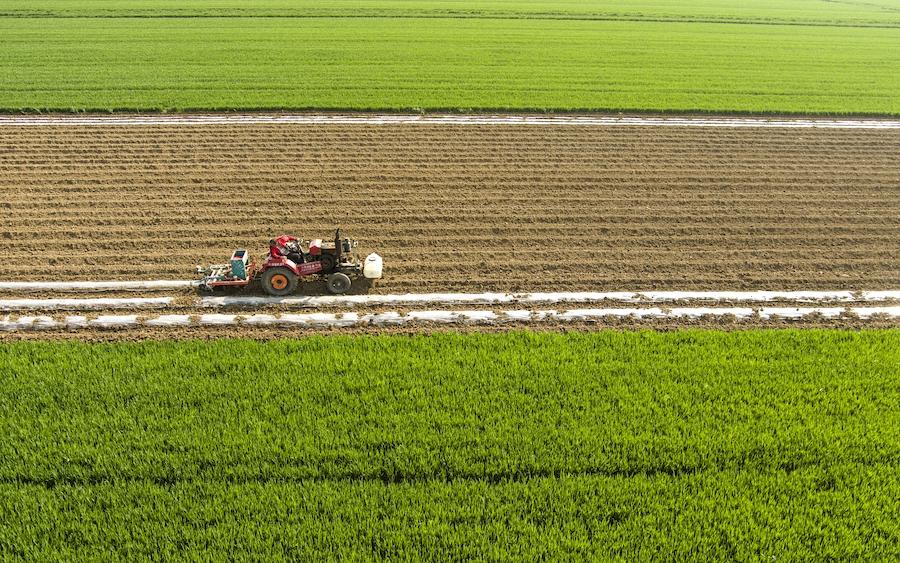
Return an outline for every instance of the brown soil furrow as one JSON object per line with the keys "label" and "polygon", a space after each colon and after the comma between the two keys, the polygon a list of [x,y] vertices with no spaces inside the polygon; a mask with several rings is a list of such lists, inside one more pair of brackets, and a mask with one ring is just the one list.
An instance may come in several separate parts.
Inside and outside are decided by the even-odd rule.
{"label": "brown soil furrow", "polygon": [[[730,290],[778,289],[782,288],[801,289],[816,287],[827,289],[841,289],[847,287],[886,287],[896,283],[896,275],[892,273],[875,273],[862,280],[835,275],[785,273],[778,275],[761,274],[736,278],[732,275],[705,275],[687,280],[684,275],[669,275],[663,276],[653,273],[640,273],[630,276],[598,272],[591,279],[595,287],[612,287],[631,290],[660,290],[675,287],[685,290],[716,290],[726,287]],[[378,286],[377,293],[412,293],[421,292],[423,287],[440,287],[441,291],[456,292],[493,291],[497,285],[496,277],[486,278],[474,278],[462,276],[444,277],[417,276],[413,278],[400,279],[396,277]],[[504,276],[504,291],[516,292],[539,291],[558,291],[571,288],[572,284],[547,278],[553,274],[543,274],[539,276],[521,277]],[[73,274],[66,279],[84,281],[101,277],[105,279],[133,279],[137,276],[170,278],[184,272],[140,269],[136,271],[115,273],[103,272],[103,276]],[[37,281],[51,281],[57,279],[46,275],[26,276]],[[29,272],[19,272],[20,277]]]}
{"label": "brown soil furrow", "polygon": [[[593,262],[626,259],[637,253],[662,259],[668,255],[697,256],[704,260],[707,255],[719,256],[722,261],[735,260],[762,260],[773,263],[779,260],[788,260],[792,263],[844,260],[879,262],[889,263],[895,257],[890,250],[883,249],[875,250],[852,248],[843,249],[839,247],[824,248],[811,246],[800,251],[792,248],[755,248],[751,249],[731,248],[665,248],[645,246],[638,248],[589,248],[574,250],[563,249],[550,254],[527,248],[506,251],[502,256],[497,256],[494,251],[465,248],[451,249],[429,248],[429,255],[419,259],[424,262],[440,264],[439,258],[444,257],[451,263],[462,257],[468,260],[489,260],[495,264],[510,263],[515,264],[527,260],[531,264],[555,264],[562,260],[577,260]],[[75,265],[102,259],[120,261],[121,249],[107,247],[100,250],[84,245],[62,244],[57,248],[44,248],[40,246],[24,250],[27,255],[36,257],[45,256],[53,258],[58,250],[76,250],[78,255],[66,255],[65,263]],[[147,260],[179,260],[198,255],[185,243],[178,248],[161,252],[148,245],[143,257]],[[404,263],[422,255],[415,249],[408,247],[404,249],[385,249],[385,255],[404,259]]]}
{"label": "brown soil furrow", "polygon": [[[753,243],[752,251],[773,251],[792,252],[798,248],[831,251],[835,248],[846,246],[852,248],[864,245],[881,245],[895,241],[897,234],[885,234],[812,236],[787,234],[767,235],[763,233],[755,236],[739,235],[729,235],[726,240],[731,244],[736,244],[733,250],[738,251],[749,243]],[[723,237],[687,235],[669,235],[663,242],[654,234],[617,235],[598,241],[595,234],[576,233],[568,241],[593,244],[590,250],[614,248],[655,249],[670,251],[685,245],[697,250],[721,251]],[[464,237],[449,231],[432,232],[426,241],[417,241],[416,248],[423,246],[458,248],[465,245],[507,244],[518,247],[543,242],[548,230],[530,235],[514,235],[510,234],[481,236],[471,235]],[[67,237],[63,238],[43,237],[40,243],[29,246],[21,245],[20,249],[25,252],[68,250],[97,253],[105,251],[115,254],[121,251],[121,242],[113,240],[97,242],[94,237],[87,236],[80,238]],[[173,237],[163,234],[159,236],[169,242],[167,253],[179,249],[186,249],[192,252],[198,239],[194,237]],[[206,238],[210,242],[216,241],[238,245],[245,241],[242,236],[222,236]],[[404,242],[404,238],[383,237],[378,239],[382,244]]]}
{"label": "brown soil furrow", "polygon": [[[293,158],[236,154],[225,158],[213,159],[168,157],[164,155],[137,155],[122,151],[109,152],[108,156],[100,157],[96,151],[89,156],[60,154],[56,152],[24,155],[18,150],[8,150],[9,157],[4,161],[4,166],[10,168],[28,168],[42,166],[58,167],[62,164],[90,167],[114,164],[122,166],[161,165],[176,168],[199,165],[212,169],[221,167],[238,168],[247,164],[260,164],[279,165],[283,168],[316,169],[328,165],[332,166],[348,162],[359,165],[378,165],[391,164],[395,170],[418,170],[416,159],[428,155],[428,151],[394,158],[362,159],[357,158],[345,159],[326,157],[311,159],[296,154]],[[535,162],[524,159],[507,158],[502,161],[488,158],[452,158],[445,153],[425,164],[425,168],[457,167],[462,164],[484,168],[499,166],[503,169],[511,169],[514,163],[526,164],[531,169],[540,170],[553,169],[552,162],[575,167],[586,163],[579,157],[549,154],[546,162]],[[736,169],[745,171],[770,166],[783,170],[800,170],[813,168],[807,163],[795,164],[767,162],[765,153],[756,155],[745,151],[745,154],[717,155],[718,159],[705,162],[705,166],[712,169],[733,165]],[[636,164],[654,165],[677,171],[689,171],[692,167],[686,162],[674,163],[669,159],[673,156],[689,158],[694,151],[684,153],[679,152],[639,159],[635,158],[612,157],[599,162],[588,163],[591,170],[615,170],[618,166]],[[842,153],[842,158],[824,163],[822,168],[842,170],[846,163],[860,165],[869,159],[864,152]],[[834,150],[793,155],[818,158],[834,154]],[[349,147],[334,147],[334,150],[345,150]]]}
{"label": "brown soil furrow", "polygon": [[[22,228],[31,231],[38,217],[42,221],[53,221],[53,225],[61,227],[73,227],[102,224],[112,226],[126,223],[132,227],[158,228],[162,219],[172,223],[197,221],[198,216],[217,209],[196,207],[191,214],[185,214],[177,207],[170,213],[164,213],[159,209],[138,214],[131,212],[116,213],[114,209],[101,211],[81,210],[44,212],[37,208],[28,214],[18,213],[0,213],[5,230],[12,231]],[[522,221],[529,229],[545,231],[549,229],[561,232],[588,227],[585,223],[596,223],[600,214],[612,210],[598,210],[590,214],[576,213],[567,214],[555,210],[544,213],[541,217]],[[417,229],[426,228],[435,231],[435,237],[443,230],[450,230],[455,226],[467,222],[482,223],[475,218],[463,216],[446,210],[440,214],[430,213],[417,219]],[[360,221],[365,221],[368,229],[379,227],[392,227],[395,223],[374,212],[372,206],[363,213],[354,213],[353,217]],[[847,210],[854,216],[869,215],[884,220],[882,207],[892,208],[889,204],[865,206],[862,212],[859,205]],[[253,213],[253,219],[258,225],[265,226],[286,220],[284,214],[271,215]],[[815,207],[810,208],[803,206],[800,210],[792,209],[790,214],[779,214],[780,219],[802,217],[816,211]],[[720,206],[697,206],[689,207],[695,213],[720,213]],[[839,226],[848,212],[834,211],[839,221],[833,226]],[[772,215],[757,214],[760,221],[772,222]],[[754,209],[750,208],[744,214],[756,214]],[[568,225],[554,225],[561,221],[566,221]],[[496,214],[498,218],[504,215]],[[623,230],[620,225],[617,230]]]}
{"label": "brown soil furrow", "polygon": [[[860,221],[850,224],[828,226],[831,237],[817,233],[817,226],[813,224],[800,226],[762,225],[756,229],[748,228],[731,228],[717,234],[715,226],[691,225],[674,225],[669,229],[654,228],[641,231],[639,226],[628,224],[622,227],[596,227],[588,233],[535,228],[521,229],[492,227],[488,224],[469,224],[455,232],[451,229],[405,229],[386,234],[370,227],[355,230],[355,234],[366,236],[372,244],[385,243],[411,245],[415,247],[454,244],[487,244],[489,248],[509,243],[556,245],[561,243],[551,240],[564,235],[570,243],[589,242],[593,248],[634,242],[646,247],[648,237],[657,237],[656,246],[675,244],[691,247],[697,244],[710,244],[708,238],[720,234],[718,240],[753,242],[753,248],[763,248],[774,239],[778,245],[786,240],[796,242],[833,239],[837,242],[843,241],[882,240],[895,238],[900,227]],[[0,237],[24,245],[27,241],[43,247],[47,242],[97,241],[95,233],[98,227],[114,237],[106,240],[119,241],[126,239],[133,243],[146,240],[148,244],[166,240],[173,244],[222,241],[247,243],[246,237],[267,238],[249,246],[265,246],[270,229],[285,230],[291,226],[260,226],[254,229],[229,231],[212,229],[161,229],[145,230],[136,238],[134,228],[118,225],[106,225],[97,222],[88,229],[56,228],[30,230],[26,228],[1,232]],[[320,237],[327,239],[331,231],[319,230]],[[582,222],[572,224],[576,229]]]}
{"label": "brown soil furrow", "polygon": [[[96,240],[96,229],[101,228],[111,236],[136,240],[143,238],[156,240],[161,239],[205,241],[265,237],[263,241],[243,241],[250,246],[264,246],[270,235],[277,235],[270,230],[294,229],[291,221],[281,221],[268,225],[261,225],[255,228],[229,230],[227,226],[207,228],[193,227],[186,221],[184,228],[156,228],[142,230],[141,236],[137,236],[133,227],[121,224],[107,225],[96,223],[84,228],[56,226],[31,229],[24,227],[0,231],[0,238],[18,242],[68,239],[72,238]],[[504,234],[531,232],[532,237],[520,237],[520,240],[539,241],[544,244],[558,245],[563,242],[546,240],[551,236],[578,232],[572,239],[588,240],[578,228],[592,229],[597,244],[602,244],[604,239],[616,241],[621,238],[629,238],[627,234],[658,234],[661,245],[669,241],[669,234],[695,234],[708,236],[717,230],[715,225],[673,222],[668,229],[656,227],[641,231],[640,226],[631,221],[615,226],[611,222],[602,226],[592,226],[589,221],[573,222],[569,231],[532,229],[531,223],[523,223],[528,227],[517,229],[513,225],[498,227],[489,222],[465,221],[456,235],[481,231],[476,237],[476,242],[481,242],[477,236],[494,235],[484,242],[504,242]],[[722,238],[727,238],[729,234],[819,234],[824,228],[836,237],[842,234],[883,235],[896,234],[900,226],[893,220],[881,218],[861,219],[835,224],[829,221],[824,224],[816,224],[814,220],[797,220],[795,225],[763,224],[756,227],[728,228],[721,231]],[[430,236],[440,237],[442,243],[447,241],[446,233],[454,233],[453,229],[416,228],[398,229],[386,234],[390,226],[384,225],[376,236],[371,228],[354,230],[356,234],[364,233],[378,240],[427,244]],[[323,222],[305,222],[321,238],[327,239],[333,231],[325,229]],[[355,217],[346,215],[338,224],[347,229]],[[751,223],[754,216],[744,217],[724,217]],[[465,237],[459,240],[466,243],[471,240]],[[509,217],[508,221],[513,222],[516,217]]]}
{"label": "brown soil furrow", "polygon": [[[461,186],[456,196],[465,196],[468,201],[488,203],[527,201],[541,201],[551,203],[556,200],[567,203],[585,202],[584,194],[595,191],[602,185],[603,193],[591,195],[590,204],[625,205],[635,201],[650,204],[663,204],[673,195],[684,195],[684,203],[740,200],[749,204],[764,202],[798,203],[812,205],[826,199],[850,204],[860,201],[880,201],[886,196],[900,194],[900,189],[889,183],[882,184],[863,177],[855,179],[852,185],[837,184],[833,186],[818,184],[807,185],[794,181],[790,192],[773,192],[772,186],[753,186],[748,182],[737,187],[721,183],[688,184],[684,185],[649,183],[649,187],[633,184],[578,183],[573,181],[554,185],[542,181],[540,194],[532,194],[536,184],[486,181],[471,189]],[[204,197],[214,201],[235,202],[240,200],[239,194],[228,193],[212,194],[210,185],[189,186],[185,183],[170,183],[168,178],[146,186],[128,185],[90,186],[84,189],[71,186],[54,187],[45,183],[30,185],[11,182],[3,186],[4,191],[14,192],[4,201],[21,204],[32,203],[38,208],[50,198],[72,200],[73,205],[118,203],[123,195],[141,197],[145,202],[162,203],[169,197],[191,202]],[[353,198],[364,198],[366,202],[385,203],[402,196],[412,204],[433,203],[461,203],[458,197],[440,194],[429,197],[427,189],[441,183],[406,182],[397,188],[385,183],[372,183],[361,187]],[[248,190],[266,190],[269,183],[241,182],[242,188]],[[298,190],[290,189],[283,194],[299,194]],[[319,184],[316,189],[326,189],[330,184]],[[229,183],[238,183],[239,179],[234,177]],[[224,187],[220,182],[218,190]],[[683,203],[679,200],[670,203]]]}
{"label": "brown soil furrow", "polygon": [[[512,159],[503,162],[458,160],[450,161],[438,161],[416,166],[415,158],[428,158],[428,153],[397,161],[390,159],[373,161],[351,160],[317,161],[313,163],[305,163],[293,159],[277,160],[266,159],[258,160],[243,158],[239,155],[226,161],[180,162],[162,158],[154,161],[140,160],[121,160],[112,158],[91,160],[80,159],[62,163],[57,155],[51,155],[43,161],[33,159],[18,161],[8,157],[2,165],[11,171],[52,170],[62,168],[84,169],[88,171],[112,165],[127,171],[145,167],[152,171],[164,168],[190,172],[199,164],[204,171],[231,171],[266,166],[265,170],[256,171],[261,175],[271,175],[290,170],[305,172],[324,171],[341,172],[337,167],[349,165],[363,176],[368,167],[391,165],[393,175],[411,174],[432,170],[464,170],[473,173],[496,169],[509,173],[514,172],[518,164],[530,171],[541,172],[558,170],[558,165],[570,168],[574,171],[598,173],[614,173],[624,168],[649,172],[665,171],[690,177],[693,171],[703,172],[732,168],[739,173],[748,173],[762,169],[786,173],[801,171],[822,175],[831,171],[846,172],[857,170],[874,174],[879,173],[868,169],[867,164],[883,162],[884,158],[873,160],[862,158],[832,160],[819,167],[771,163],[763,157],[734,162],[729,159],[718,162],[705,162],[698,170],[688,164],[672,165],[671,161],[650,159],[634,160],[609,159],[602,163],[586,162],[581,159],[560,159],[548,154],[546,162],[517,161]],[[676,158],[691,159],[689,155],[666,155],[667,159]],[[811,157],[820,159],[829,155],[824,154]],[[804,158],[808,155],[792,155],[796,158]]]}

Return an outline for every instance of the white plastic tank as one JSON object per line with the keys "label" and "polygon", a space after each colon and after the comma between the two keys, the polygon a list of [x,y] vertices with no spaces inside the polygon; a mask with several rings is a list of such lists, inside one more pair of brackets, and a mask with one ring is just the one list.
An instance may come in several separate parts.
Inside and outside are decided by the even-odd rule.
{"label": "white plastic tank", "polygon": [[368,279],[378,279],[382,277],[383,262],[381,257],[376,253],[371,253],[365,259],[363,267],[363,276]]}

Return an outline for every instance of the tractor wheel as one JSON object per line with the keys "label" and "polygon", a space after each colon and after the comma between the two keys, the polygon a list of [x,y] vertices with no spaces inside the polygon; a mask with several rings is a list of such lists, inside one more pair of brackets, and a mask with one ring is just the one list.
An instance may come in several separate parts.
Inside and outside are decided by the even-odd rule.
{"label": "tractor wheel", "polygon": [[329,292],[333,294],[342,294],[348,291],[352,284],[351,279],[346,274],[338,272],[331,275],[327,278],[327,287]]}
{"label": "tractor wheel", "polygon": [[262,276],[261,281],[263,289],[270,295],[275,296],[285,296],[294,292],[298,285],[298,278],[291,270],[281,267],[267,269]]}
{"label": "tractor wheel", "polygon": [[334,255],[324,254],[320,257],[320,262],[322,266],[322,274],[328,274],[334,270],[336,263]]}

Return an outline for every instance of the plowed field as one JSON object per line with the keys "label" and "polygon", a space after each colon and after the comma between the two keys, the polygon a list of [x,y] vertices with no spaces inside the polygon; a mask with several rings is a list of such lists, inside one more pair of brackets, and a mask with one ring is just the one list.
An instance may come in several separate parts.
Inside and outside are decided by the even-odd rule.
{"label": "plowed field", "polygon": [[900,280],[900,131],[484,126],[262,126],[0,127],[0,236],[4,251],[3,280],[94,279],[187,279],[197,263],[223,262],[236,246],[262,253],[270,236],[284,232],[327,238],[335,225],[361,241],[361,252],[377,251],[385,257],[386,277],[375,291],[541,291],[550,290],[895,288]]}

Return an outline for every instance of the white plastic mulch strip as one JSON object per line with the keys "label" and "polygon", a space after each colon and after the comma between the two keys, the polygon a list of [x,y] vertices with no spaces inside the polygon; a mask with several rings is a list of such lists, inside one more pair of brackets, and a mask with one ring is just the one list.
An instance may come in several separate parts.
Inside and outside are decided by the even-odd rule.
{"label": "white plastic mulch strip", "polygon": [[278,297],[246,296],[204,297],[199,301],[202,307],[243,307],[280,306],[296,308],[435,304],[450,305],[498,305],[516,303],[589,303],[612,302],[643,303],[686,302],[702,301],[709,302],[766,302],[777,301],[800,302],[853,302],[858,300],[872,302],[900,299],[900,291],[864,291],[857,294],[851,291],[643,291],[639,292],[575,292],[541,293],[450,293],[383,295],[304,296]]}
{"label": "white plastic mulch strip", "polygon": [[351,125],[511,125],[578,126],[650,126],[703,127],[781,128],[891,129],[900,129],[900,121],[875,119],[781,118],[701,117],[679,117],[579,115],[509,115],[369,114],[342,115],[338,114],[305,114],[283,115],[261,114],[231,114],[131,115],[125,114],[81,116],[59,115],[48,116],[36,115],[16,115],[0,116],[0,126],[128,126],[243,125],[286,124],[315,125],[320,124]]}
{"label": "white plastic mulch strip", "polygon": [[59,282],[0,282],[0,291],[89,291],[123,291],[146,290],[163,290],[196,287],[200,282],[189,280],[157,280],[153,281],[81,281]]}
{"label": "white plastic mulch strip", "polygon": [[[725,301],[746,302],[750,301],[765,302],[778,300],[783,301],[812,302],[826,301],[849,302],[856,300],[853,291],[644,291],[637,294],[643,299],[653,302],[694,301]],[[893,298],[900,298],[900,291],[896,291]]]}
{"label": "white plastic mulch strip", "polygon": [[841,316],[847,309],[840,307],[822,307],[800,308],[778,308],[768,307],[760,309],[759,314],[762,319],[778,318],[793,319],[801,319],[813,315],[820,315],[825,318],[836,318]]}
{"label": "white plastic mulch strip", "polygon": [[47,316],[23,316],[16,319],[0,318],[0,330],[10,331],[13,330],[38,330],[54,328],[59,328],[59,322],[51,317]]}
{"label": "white plastic mulch strip", "polygon": [[868,301],[872,302],[893,300],[900,299],[900,291],[863,291],[860,298],[864,301]]}
{"label": "white plastic mulch strip", "polygon": [[[706,301],[711,302],[767,302],[771,301],[818,302],[852,302],[860,300],[870,302],[900,300],[900,290],[861,291],[857,292],[843,290],[830,291],[624,291],[602,292],[438,293],[383,295],[329,295],[280,297],[250,296],[201,297],[200,304],[205,307],[231,306],[246,307],[274,305],[299,308],[352,306],[439,304],[470,304],[497,305],[511,303],[591,303],[605,302],[649,303]],[[0,282],[0,291],[61,291],[65,292],[82,291],[89,292],[182,289],[196,287],[199,282],[190,280],[152,280],[148,281]],[[0,310],[48,309],[80,306],[72,299],[17,300],[0,300]],[[112,308],[129,307],[128,299],[110,300],[106,303]],[[149,298],[145,298],[144,305],[136,305],[142,301],[131,299],[131,304],[138,306],[154,306]],[[86,299],[81,306],[93,308]]]}
{"label": "white plastic mulch strip", "polygon": [[209,314],[200,316],[198,324],[207,326],[228,325],[236,324],[237,320],[237,315]]}
{"label": "white plastic mulch strip", "polygon": [[158,327],[166,327],[189,326],[193,323],[190,315],[164,315],[144,321],[145,326]]}
{"label": "white plastic mulch strip", "polygon": [[142,327],[251,326],[315,327],[394,326],[425,323],[448,324],[492,324],[505,322],[566,321],[596,322],[608,319],[697,319],[707,317],[732,318],[736,320],[782,320],[858,318],[870,319],[876,316],[892,319],[900,319],[900,306],[885,307],[796,307],[726,308],[694,307],[665,309],[656,307],[644,308],[603,308],[558,310],[506,310],[502,311],[478,310],[427,310],[402,313],[394,311],[364,314],[352,312],[332,313],[226,315],[222,314],[187,315],[166,315],[150,318],[140,318],[136,315],[105,315],[90,319],[84,316],[69,316],[59,319],[48,316],[28,316],[0,318],[0,331],[100,328],[113,329]]}
{"label": "white plastic mulch strip", "polygon": [[99,328],[125,328],[138,326],[139,322],[136,315],[108,315],[104,316],[100,316],[87,322],[88,326]]}
{"label": "white plastic mulch strip", "polygon": [[677,318],[701,318],[705,316],[726,316],[730,315],[740,319],[744,319],[752,317],[755,311],[751,308],[718,308],[701,307],[697,308],[673,308],[668,312]]}
{"label": "white plastic mulch strip", "polygon": [[169,306],[173,299],[169,297],[162,297],[158,298],[95,298],[81,299],[77,298],[65,299],[0,299],[0,311],[43,310],[56,310],[60,309],[75,310],[92,310],[115,309],[142,309],[163,308]]}
{"label": "white plastic mulch strip", "polygon": [[894,318],[900,317],[900,307],[855,307],[851,309],[853,314],[862,319],[868,319],[876,315],[883,315]]}

